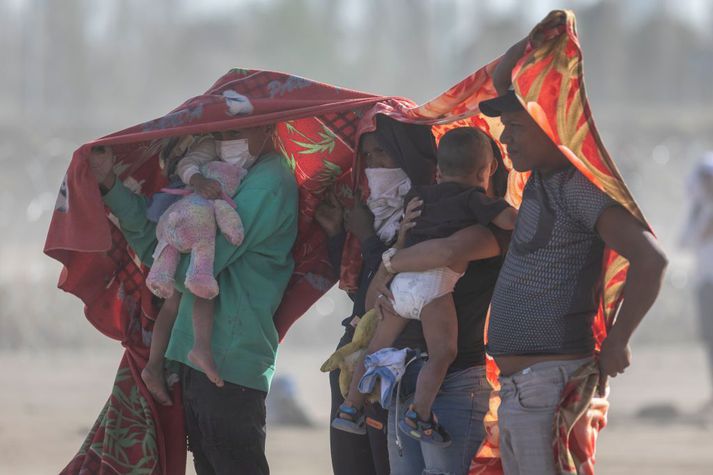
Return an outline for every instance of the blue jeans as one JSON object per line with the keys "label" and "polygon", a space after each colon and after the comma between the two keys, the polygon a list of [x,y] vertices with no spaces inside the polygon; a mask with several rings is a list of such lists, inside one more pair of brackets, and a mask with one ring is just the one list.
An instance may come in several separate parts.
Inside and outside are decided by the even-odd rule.
{"label": "blue jeans", "polygon": [[[421,474],[466,475],[471,462],[484,437],[483,419],[487,411],[491,388],[486,379],[484,365],[448,373],[433,405],[433,410],[442,426],[448,431],[453,441],[448,448],[439,448],[427,443],[421,443],[400,432],[399,436],[403,450],[401,454],[396,442],[397,422],[401,419],[412,397],[400,404],[398,418],[395,422],[397,396],[393,398],[388,417],[388,441],[391,475],[411,475]],[[411,392],[422,363],[415,362],[407,368],[402,384],[402,396]]]}
{"label": "blue jeans", "polygon": [[500,376],[501,389],[500,394],[501,401],[498,411],[500,452],[504,473],[510,475],[540,475],[557,473],[553,447],[555,434],[554,417],[561,399],[561,394],[568,380],[581,366],[591,361],[592,357],[575,360],[558,360],[541,362],[508,376]]}

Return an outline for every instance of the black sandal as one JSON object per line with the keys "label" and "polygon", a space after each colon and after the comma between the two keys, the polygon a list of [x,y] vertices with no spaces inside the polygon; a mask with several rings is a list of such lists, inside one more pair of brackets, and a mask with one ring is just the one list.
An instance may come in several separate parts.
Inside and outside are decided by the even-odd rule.
{"label": "black sandal", "polygon": [[363,412],[352,406],[348,406],[342,403],[339,408],[337,416],[334,419],[331,424],[333,428],[358,435],[365,435],[366,433],[365,418]]}
{"label": "black sandal", "polygon": [[399,429],[408,436],[418,441],[431,444],[435,446],[444,448],[450,446],[453,441],[447,431],[438,422],[436,416],[432,413],[429,421],[421,420],[411,404],[405,414],[403,419],[399,423]]}

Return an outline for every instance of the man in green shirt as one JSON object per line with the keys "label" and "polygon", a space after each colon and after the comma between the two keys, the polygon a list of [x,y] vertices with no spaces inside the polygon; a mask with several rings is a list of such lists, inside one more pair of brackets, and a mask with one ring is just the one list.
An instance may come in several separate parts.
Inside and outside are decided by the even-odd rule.
{"label": "man in green shirt", "polygon": [[[270,471],[264,454],[265,436],[265,399],[275,368],[278,338],[273,319],[294,268],[291,252],[297,233],[297,188],[294,176],[283,156],[276,152],[273,143],[274,125],[214,133],[217,150],[223,141],[242,141],[246,146],[240,164],[250,169],[233,198],[245,229],[245,239],[239,247],[232,246],[220,233],[216,238],[214,270],[221,291],[215,301],[212,349],[217,368],[226,385],[219,389],[187,359],[194,340],[191,314],[194,298],[183,286],[189,255],[182,256],[176,275],[176,289],[182,294],[177,317],[165,357],[183,363],[182,384],[187,435],[197,473],[227,473],[266,474]],[[133,193],[118,180],[112,170],[113,156],[108,148],[90,154],[90,166],[102,190],[103,200],[116,218],[126,239],[143,263],[150,267],[156,242],[156,224],[146,218],[147,201],[145,197]]]}

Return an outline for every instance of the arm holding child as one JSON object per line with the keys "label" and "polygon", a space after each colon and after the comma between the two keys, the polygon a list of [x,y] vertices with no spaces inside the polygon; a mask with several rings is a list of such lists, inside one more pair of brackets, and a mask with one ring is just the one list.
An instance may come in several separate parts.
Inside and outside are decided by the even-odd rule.
{"label": "arm holding child", "polygon": [[515,226],[516,221],[518,212],[514,207],[508,207],[492,219],[492,224],[503,230],[513,230]]}
{"label": "arm holding child", "polygon": [[[471,261],[485,259],[497,256],[502,253],[501,244],[491,230],[481,225],[473,225],[459,231],[446,238],[429,240],[404,249],[398,250],[391,258],[391,267],[394,273],[389,272],[382,263],[375,275],[367,292],[366,307],[370,308],[376,305],[378,299],[379,294],[392,298],[388,285],[395,273],[404,272],[419,272],[426,271],[440,267],[456,267],[464,265]],[[418,210],[408,204],[411,210],[402,222],[402,229],[409,230],[413,225],[413,221],[418,215]]]}

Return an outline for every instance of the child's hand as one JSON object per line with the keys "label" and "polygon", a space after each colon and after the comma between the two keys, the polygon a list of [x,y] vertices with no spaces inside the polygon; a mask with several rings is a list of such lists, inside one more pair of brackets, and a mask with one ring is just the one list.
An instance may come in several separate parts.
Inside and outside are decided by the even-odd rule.
{"label": "child's hand", "polygon": [[315,219],[319,225],[323,228],[328,236],[331,237],[335,236],[342,232],[343,228],[343,208],[332,191],[329,191],[326,195],[326,197],[317,207],[315,211]]}
{"label": "child's hand", "polygon": [[391,299],[384,294],[378,294],[374,308],[376,313],[379,320],[383,320],[386,314],[391,314],[395,316],[398,316],[393,306]]}
{"label": "child's hand", "polygon": [[206,178],[199,173],[195,173],[190,179],[190,185],[196,193],[207,199],[219,199],[222,195],[222,185],[217,181],[212,179]]}
{"label": "child's hand", "polygon": [[423,202],[420,198],[414,197],[408,203],[399,227],[397,243],[395,247],[400,248],[405,244],[406,236],[409,230],[414,227],[416,223],[415,220],[421,215],[422,211],[421,209]]}
{"label": "child's hand", "polygon": [[94,146],[91,150],[88,160],[91,171],[98,183],[108,188],[112,187],[114,182],[115,176],[113,172],[114,156],[110,147],[102,146]]}
{"label": "child's hand", "polygon": [[369,286],[366,297],[366,302],[367,308],[375,307],[379,319],[383,319],[383,312],[391,310],[393,314],[393,307],[391,303],[393,300],[393,295],[389,288],[389,284],[395,275],[388,273],[382,263],[373,278]]}

